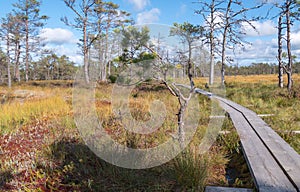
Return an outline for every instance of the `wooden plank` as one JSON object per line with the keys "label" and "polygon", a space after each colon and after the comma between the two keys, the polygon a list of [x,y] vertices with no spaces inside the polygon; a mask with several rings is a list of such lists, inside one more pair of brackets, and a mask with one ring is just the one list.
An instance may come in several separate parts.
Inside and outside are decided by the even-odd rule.
{"label": "wooden plank", "polygon": [[227,104],[240,112],[244,113],[248,113],[251,114],[256,115],[256,113],[247,108],[236,103],[230,100],[217,96],[215,98]]}
{"label": "wooden plank", "polygon": [[[232,114],[236,110],[240,112],[242,116],[243,116],[259,139],[261,143],[262,143],[278,165],[284,173],[292,183],[297,191],[300,191],[300,155],[287,143],[270,127],[254,112],[245,107],[242,106],[227,99],[214,95],[212,93],[199,89],[195,91],[197,92],[206,95],[210,97],[215,98],[224,103],[233,109]],[[238,121],[243,121],[242,119]]]}
{"label": "wooden plank", "polygon": [[279,165],[284,171],[298,191],[300,191],[300,155],[283,139],[266,123],[254,112],[244,107],[229,100],[221,98],[221,100],[226,103],[238,110],[244,115],[251,126],[255,131],[264,144],[273,156]]}
{"label": "wooden plank", "polygon": [[254,191],[252,189],[240,188],[236,188],[222,187],[208,186],[205,188],[205,192],[250,192]]}
{"label": "wooden plank", "polygon": [[300,191],[300,155],[283,139],[269,126],[260,118],[251,114],[247,114],[245,115],[251,125],[255,130],[262,140],[268,149],[273,155],[276,160],[285,171],[288,176],[292,181],[299,191]]}
{"label": "wooden plank", "polygon": [[245,118],[241,113],[237,111],[226,103],[220,102],[221,106],[229,113],[234,125],[235,126],[240,137],[241,142],[246,160],[249,166],[252,175],[255,181],[256,186],[259,191],[297,191],[293,185],[286,176],[282,169],[277,163],[270,152],[268,150],[257,135]]}
{"label": "wooden plank", "polygon": [[261,117],[271,117],[275,115],[276,114],[259,114],[256,116]]}

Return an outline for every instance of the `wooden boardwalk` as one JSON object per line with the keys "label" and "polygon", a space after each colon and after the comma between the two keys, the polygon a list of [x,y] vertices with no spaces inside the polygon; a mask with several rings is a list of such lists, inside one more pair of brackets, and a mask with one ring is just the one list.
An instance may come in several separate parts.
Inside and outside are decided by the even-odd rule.
{"label": "wooden boardwalk", "polygon": [[[215,95],[209,92],[204,91],[200,89],[196,89],[195,92],[206,95],[211,98],[219,101],[221,107],[227,111],[240,137],[243,153],[253,178],[255,183],[256,188],[258,191],[275,192],[281,192],[285,191],[289,192],[296,191],[294,192],[300,191],[300,155],[287,143],[269,126],[254,112],[242,106],[231,101]],[[211,188],[207,188],[207,190],[212,190]]]}

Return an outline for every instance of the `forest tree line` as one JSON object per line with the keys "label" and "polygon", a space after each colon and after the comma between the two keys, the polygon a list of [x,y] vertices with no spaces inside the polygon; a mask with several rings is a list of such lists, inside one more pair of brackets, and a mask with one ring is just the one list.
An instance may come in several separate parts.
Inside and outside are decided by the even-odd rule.
{"label": "forest tree line", "polygon": [[[227,75],[233,76],[234,75],[251,75],[270,74],[278,74],[279,70],[278,68],[278,64],[274,63],[251,63],[253,64],[242,66],[235,65],[227,66],[226,64],[226,69]],[[293,69],[293,73],[300,73],[300,62],[295,62],[294,65]]]}
{"label": "forest tree line", "polygon": [[[199,25],[194,25],[187,22],[181,24],[176,23],[172,26],[173,34],[184,38],[189,50],[178,50],[178,60],[171,65],[160,69],[165,70],[180,65],[184,75],[190,74],[187,70],[192,70],[194,76],[206,76],[209,70],[209,84],[214,84],[214,72],[216,68],[220,68],[222,85],[225,81],[225,75],[244,74],[279,73],[279,86],[283,88],[283,73],[288,76],[287,88],[292,89],[292,74],[300,71],[291,47],[291,27],[299,18],[300,2],[296,0],[287,0],[275,2],[263,1],[258,1],[251,7],[245,6],[241,0],[218,0],[202,1],[195,2],[195,14],[203,18],[205,24]],[[130,13],[119,9],[119,5],[109,1],[95,0],[63,0],[66,6],[73,12],[75,16],[66,16],[61,18],[61,22],[81,32],[81,36],[79,45],[83,59],[83,67],[86,82],[90,82],[90,67],[94,64],[99,81],[106,81],[112,73],[117,74],[121,67],[126,65],[131,59],[123,57],[122,64],[117,66],[114,62],[126,55],[136,59],[146,59],[150,56],[159,57],[159,53],[154,51],[149,44],[148,34],[144,34],[145,41],[136,41],[137,45],[129,47],[124,44],[124,39],[128,38],[128,34],[134,36],[127,27],[135,23],[130,17]],[[13,80],[18,81],[57,79],[70,79],[78,67],[65,56],[57,56],[55,52],[45,49],[38,34],[47,21],[48,15],[40,15],[41,0],[18,0],[13,6],[13,10],[1,19],[1,28],[0,35],[1,39],[0,62],[0,82],[6,82],[10,87]],[[256,31],[253,22],[265,19],[278,19],[278,54],[273,56],[278,60],[278,64],[254,64],[247,66],[234,66],[235,61],[227,55],[228,51],[242,47],[249,43],[244,40],[245,33],[241,26],[246,23]],[[186,55],[200,45],[208,58],[202,58],[202,67],[192,63],[192,55]],[[250,16],[249,12],[254,12],[258,9],[263,9],[266,4],[272,4],[272,9],[276,10],[276,15],[256,16]],[[127,48],[142,48],[133,51]],[[187,68],[189,62],[193,68]],[[141,54],[134,56],[135,52]],[[170,65],[167,61],[163,63]]]}

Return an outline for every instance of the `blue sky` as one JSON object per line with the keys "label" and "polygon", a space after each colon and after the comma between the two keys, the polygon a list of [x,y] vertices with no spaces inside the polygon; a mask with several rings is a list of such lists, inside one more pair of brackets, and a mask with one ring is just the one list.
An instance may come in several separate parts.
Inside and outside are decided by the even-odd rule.
{"label": "blue sky", "polygon": [[[196,24],[203,24],[203,18],[199,15],[195,15],[193,11],[201,5],[193,3],[197,0],[112,0],[114,3],[119,4],[121,9],[132,13],[132,17],[138,24],[147,23],[154,23],[171,25],[175,22],[181,23],[187,21]],[[41,13],[50,17],[42,32],[46,38],[47,47],[53,49],[59,54],[66,54],[72,60],[79,64],[83,61],[76,44],[80,36],[79,32],[67,26],[59,20],[63,16],[71,17],[73,14],[71,10],[65,6],[63,0],[42,0]],[[276,62],[276,37],[277,31],[275,27],[277,22],[276,20],[266,20],[253,23],[257,28],[260,34],[258,34],[246,25],[244,27],[247,34],[245,38],[253,44],[248,46],[242,51],[238,52],[234,55],[231,53],[227,53],[235,58],[235,62],[238,62],[242,65],[250,64],[252,62]],[[300,27],[299,23],[296,23],[292,30],[293,53],[300,58]],[[3,17],[12,10],[12,3],[17,2],[16,0],[2,0],[0,3],[0,17]],[[258,15],[262,16],[266,14],[268,7],[263,8],[265,9],[257,10],[251,15]],[[247,0],[242,2],[247,5],[250,5],[258,0],[253,1]]]}

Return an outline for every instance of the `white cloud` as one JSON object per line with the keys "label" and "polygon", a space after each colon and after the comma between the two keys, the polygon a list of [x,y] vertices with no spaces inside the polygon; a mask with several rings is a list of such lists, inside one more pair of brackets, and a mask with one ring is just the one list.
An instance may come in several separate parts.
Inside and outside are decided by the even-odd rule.
{"label": "white cloud", "polygon": [[176,13],[176,17],[178,17],[185,14],[187,10],[187,5],[186,4],[182,4],[180,7],[179,11]]}
{"label": "white cloud", "polygon": [[150,5],[150,0],[128,0],[129,2],[130,3],[134,5],[134,7],[137,11],[141,11],[142,10],[148,5]]}
{"label": "white cloud", "polygon": [[82,65],[83,63],[83,58],[82,54],[80,54],[81,51],[77,45],[69,44],[64,44],[60,45],[54,44],[47,44],[44,48],[52,51],[59,56],[66,55],[70,60],[79,65]]}
{"label": "white cloud", "polygon": [[[222,12],[215,12],[213,15],[214,19],[213,17],[213,22],[218,29],[223,27],[224,25],[223,19],[222,19],[224,15]],[[209,14],[204,22],[204,25],[208,30],[209,28],[212,16],[210,15],[212,14]]]}
{"label": "white cloud", "polygon": [[159,21],[160,10],[158,8],[154,8],[149,11],[145,11],[138,14],[137,15],[137,24],[153,23]]}
{"label": "white cloud", "polygon": [[[235,55],[230,51],[232,50],[227,50],[227,55],[232,57],[235,59],[234,63],[238,63],[241,65],[248,65],[254,62],[268,62],[277,63],[277,61],[276,57],[278,53],[277,36],[276,38],[277,31],[273,36],[265,37],[258,37],[260,36],[255,37],[255,40],[251,40],[252,45],[247,45],[243,48],[245,49],[237,48],[235,51]],[[292,53],[292,54],[297,56],[297,58],[300,58],[300,28],[295,28],[293,27],[291,35]],[[283,41],[283,51],[287,52],[286,51],[286,41]],[[250,39],[254,39],[252,36]]]}
{"label": "white cloud", "polygon": [[242,65],[248,65],[254,62],[277,62],[276,58],[277,52],[276,42],[274,41],[268,41],[260,39],[255,39],[257,40],[253,41],[251,45],[247,44],[244,48],[240,48],[236,49],[235,54],[234,54],[228,50],[228,56],[229,56],[235,59],[234,63],[238,63]]}
{"label": "white cloud", "polygon": [[262,22],[254,21],[250,23],[257,29],[255,31],[252,26],[246,22],[242,23],[242,29],[246,34],[246,36],[264,36],[273,35],[277,33],[276,25],[273,21],[269,20]]}
{"label": "white cloud", "polygon": [[42,29],[39,36],[42,38],[44,43],[49,43],[53,44],[60,45],[67,43],[76,43],[77,41],[72,32],[66,29],[60,28],[44,28],[46,29]]}
{"label": "white cloud", "polygon": [[300,51],[300,29],[299,31],[291,33],[291,38],[292,48],[296,50],[297,49],[299,49]]}

